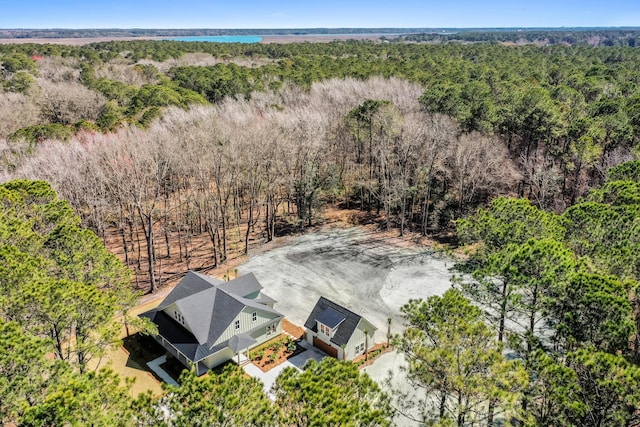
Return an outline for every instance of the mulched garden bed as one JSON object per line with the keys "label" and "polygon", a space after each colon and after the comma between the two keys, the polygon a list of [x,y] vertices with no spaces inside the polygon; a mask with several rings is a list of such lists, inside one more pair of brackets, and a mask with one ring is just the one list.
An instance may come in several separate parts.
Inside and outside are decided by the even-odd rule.
{"label": "mulched garden bed", "polygon": [[352,362],[360,368],[368,366],[374,363],[377,358],[382,355],[393,350],[393,347],[389,346],[385,344],[375,344],[373,348],[368,352],[366,359],[364,354],[356,358]]}
{"label": "mulched garden bed", "polygon": [[251,350],[250,354],[250,358],[253,364],[260,368],[264,373],[279,365],[288,359],[301,353],[306,350],[297,341],[286,335],[281,335],[256,348]]}

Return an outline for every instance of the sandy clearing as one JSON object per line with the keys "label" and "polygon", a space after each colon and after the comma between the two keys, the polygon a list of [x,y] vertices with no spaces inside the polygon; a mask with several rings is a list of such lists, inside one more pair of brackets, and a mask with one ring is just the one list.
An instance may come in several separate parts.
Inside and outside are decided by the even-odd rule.
{"label": "sandy clearing", "polygon": [[375,239],[361,228],[350,228],[322,230],[295,238],[286,245],[250,257],[246,263],[238,267],[239,275],[253,272],[265,289],[266,293],[278,301],[274,307],[280,311],[294,324],[303,325],[318,298],[322,295],[348,308],[370,320],[378,329],[374,339],[379,342],[386,341],[387,318],[392,317],[392,333],[402,332],[402,319],[400,308],[411,298],[427,298],[432,295],[442,295],[450,286],[451,273],[447,269],[453,265],[452,260],[442,256],[425,247],[398,247],[387,244],[384,240]]}
{"label": "sandy clearing", "polygon": [[407,365],[406,359],[403,353],[394,351],[381,355],[372,365],[363,368],[362,371],[366,373],[375,381],[379,384],[382,390],[390,394],[392,398],[392,404],[395,408],[400,409],[406,413],[409,417],[397,412],[392,421],[394,426],[403,427],[418,426],[423,424],[414,421],[410,418],[416,419],[420,419],[420,405],[408,408],[403,400],[406,396],[408,401],[418,402],[421,397],[418,393],[418,390],[408,381],[406,372],[401,368]]}
{"label": "sandy clearing", "polygon": [[[433,295],[442,295],[450,286],[452,260],[433,251],[429,246],[409,245],[407,241],[391,238],[363,227],[332,228],[326,227],[311,233],[296,237],[281,246],[249,257],[246,263],[238,267],[239,274],[254,273],[269,295],[278,301],[275,306],[293,323],[302,325],[321,294],[364,316],[379,328],[374,338],[378,342],[386,342],[387,317],[392,317],[392,333],[400,333],[403,327],[400,309],[409,299],[426,298]],[[362,369],[396,400],[404,395],[415,402],[420,398],[409,382],[403,369],[406,365],[404,354],[393,351],[382,355],[371,365]],[[397,413],[392,424],[399,426],[414,426],[419,424]],[[408,409],[411,416],[419,418],[418,408]],[[401,403],[394,400],[394,406]]]}

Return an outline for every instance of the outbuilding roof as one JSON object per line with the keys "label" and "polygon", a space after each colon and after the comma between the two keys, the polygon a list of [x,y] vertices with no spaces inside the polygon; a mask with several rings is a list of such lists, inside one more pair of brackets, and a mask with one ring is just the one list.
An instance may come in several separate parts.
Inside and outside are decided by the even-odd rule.
{"label": "outbuilding roof", "polygon": [[[339,346],[347,344],[357,326],[362,318],[361,316],[334,302],[322,297],[320,297],[304,325],[304,327],[318,333],[317,326],[317,322],[323,323],[333,329],[337,328],[330,341]],[[330,326],[334,324],[337,326]]]}
{"label": "outbuilding roof", "polygon": [[316,321],[321,323],[327,326],[332,329],[335,328],[342,322],[347,318],[344,314],[338,312],[332,308],[328,307],[318,315]]}

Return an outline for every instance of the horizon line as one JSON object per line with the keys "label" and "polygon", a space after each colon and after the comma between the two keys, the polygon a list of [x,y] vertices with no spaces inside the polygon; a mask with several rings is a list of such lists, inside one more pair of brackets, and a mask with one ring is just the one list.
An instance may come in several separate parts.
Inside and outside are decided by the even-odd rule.
{"label": "horizon line", "polygon": [[49,31],[72,30],[83,30],[87,31],[96,30],[143,30],[164,31],[187,30],[213,30],[217,31],[232,30],[262,30],[281,31],[302,30],[306,31],[313,30],[445,30],[449,29],[462,30],[581,30],[614,29],[640,30],[640,26],[534,26],[530,27],[522,26],[517,26],[463,27],[448,26],[434,27],[401,27],[397,26],[385,27],[326,27],[317,26],[313,27],[221,27],[217,28],[211,27],[131,27],[66,27],[0,28],[0,31]]}

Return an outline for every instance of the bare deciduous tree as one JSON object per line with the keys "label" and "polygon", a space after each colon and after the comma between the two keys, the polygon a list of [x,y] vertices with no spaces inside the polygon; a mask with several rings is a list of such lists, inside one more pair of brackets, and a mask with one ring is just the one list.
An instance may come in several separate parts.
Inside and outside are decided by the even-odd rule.
{"label": "bare deciduous tree", "polygon": [[[495,194],[508,193],[519,177],[503,141],[478,134],[460,135],[459,126],[447,117],[425,113],[417,101],[423,89],[418,85],[398,79],[375,78],[365,81],[353,79],[331,80],[313,85],[309,91],[286,85],[280,92],[254,93],[249,101],[228,99],[215,106],[199,106],[186,110],[170,107],[146,130],[130,127],[111,134],[78,133],[68,144],[50,140],[38,144],[32,156],[23,155],[6,142],[0,149],[3,161],[13,166],[6,178],[23,176],[46,179],[80,212],[84,222],[107,240],[122,246],[126,263],[149,277],[150,289],[154,292],[163,273],[162,261],[169,256],[189,266],[195,238],[201,237],[212,252],[210,266],[224,263],[232,250],[249,252],[253,235],[258,241],[273,241],[279,224],[312,225],[322,204],[343,198],[348,206],[359,200],[361,209],[384,209],[387,227],[398,226],[401,235],[409,227],[427,234],[452,215],[461,214]],[[62,124],[95,115],[102,98],[73,81],[63,81],[55,89],[42,82],[43,102]],[[358,152],[358,140],[345,117],[368,100],[383,100],[360,130],[362,146]],[[541,182],[531,187],[543,200],[550,187]],[[27,96],[11,94],[10,103],[31,103]],[[121,64],[116,62],[107,66],[105,73],[117,73]],[[19,117],[11,127],[21,126]]]}
{"label": "bare deciduous tree", "polygon": [[72,124],[82,120],[89,120],[93,121],[97,119],[106,100],[104,96],[94,91],[79,83],[73,82],[60,82],[54,83],[48,80],[42,79],[37,79],[37,83],[41,93],[41,95],[37,101],[41,109],[41,114],[46,121],[54,123],[67,124]]}
{"label": "bare deciduous tree", "polygon": [[19,129],[34,125],[40,124],[39,113],[39,108],[29,96],[19,93],[3,92],[0,97],[0,138],[6,138]]}

